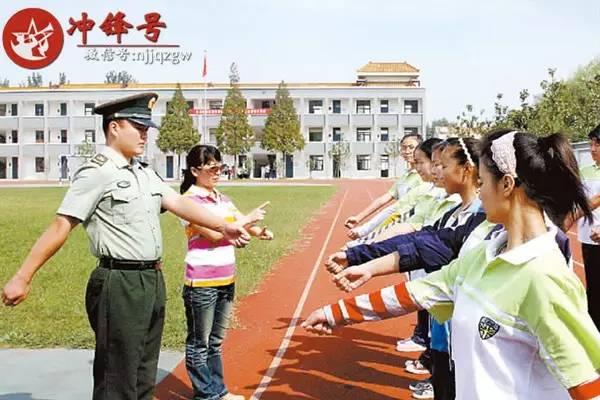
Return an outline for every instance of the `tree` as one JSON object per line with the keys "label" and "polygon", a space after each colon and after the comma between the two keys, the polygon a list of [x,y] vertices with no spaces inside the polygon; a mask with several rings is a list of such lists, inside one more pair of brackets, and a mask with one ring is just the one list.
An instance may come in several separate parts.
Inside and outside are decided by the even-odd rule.
{"label": "tree", "polygon": [[390,161],[392,161],[394,174],[393,176],[397,176],[397,164],[399,159],[401,155],[401,151],[400,149],[401,145],[401,141],[399,139],[390,142],[387,144],[384,150],[388,156]]}
{"label": "tree", "polygon": [[294,105],[284,81],[280,82],[276,94],[275,103],[266,121],[261,142],[261,147],[267,150],[282,153],[282,160],[281,165],[285,165],[285,156],[299,150],[303,149],[305,145],[305,141],[300,129],[300,123]]}
{"label": "tree", "polygon": [[234,157],[234,165],[237,166],[237,156],[248,152],[252,146],[254,139],[254,132],[249,123],[246,111],[246,101],[238,85],[239,77],[236,64],[232,63],[230,67],[230,86],[224,104],[220,121],[216,131],[216,137],[218,145],[221,151]]}
{"label": "tree", "polygon": [[137,83],[136,79],[128,72],[123,70],[119,72],[112,70],[105,74],[105,79],[104,83],[109,84],[121,84],[122,87],[126,87],[131,83]]}
{"label": "tree", "polygon": [[29,76],[27,77],[27,81],[26,86],[29,87],[41,87],[43,84],[43,79],[41,74],[36,72],[34,72]]}
{"label": "tree", "polygon": [[10,86],[10,82],[9,80],[5,78],[6,79],[1,79],[0,77],[0,87],[8,87]]}
{"label": "tree", "polygon": [[68,83],[66,75],[66,73],[62,72],[58,74],[60,75],[59,76],[58,83],[55,85],[53,85],[52,81],[49,81],[49,87],[52,88],[57,88],[61,85],[67,84]]}
{"label": "tree", "polygon": [[87,160],[94,156],[95,154],[95,147],[90,138],[86,136],[86,137],[82,142],[81,144],[75,146],[75,154],[77,157],[81,157]]}
{"label": "tree", "polygon": [[347,142],[339,141],[332,144],[328,151],[328,155],[330,159],[332,159],[334,165],[337,165],[337,172],[335,167],[334,167],[333,176],[335,178],[342,178],[342,172],[350,155],[351,155],[350,144]]}
{"label": "tree", "polygon": [[464,111],[456,117],[456,123],[452,127],[451,131],[456,135],[462,137],[479,137],[486,133],[493,124],[492,121],[487,120],[484,115],[485,111],[483,108],[477,113],[475,113],[473,105],[467,104]]}
{"label": "tree", "polygon": [[[179,83],[177,86],[171,101],[168,104],[166,115],[162,118],[160,128],[159,135],[156,141],[157,146],[163,153],[175,153],[178,157],[178,165],[181,166],[181,155],[186,152],[199,142],[200,136],[197,130],[193,128],[193,122],[191,117],[188,113],[188,106]],[[180,176],[180,172],[181,168],[178,168],[178,179]]]}
{"label": "tree", "polygon": [[313,157],[309,155],[308,159],[306,161],[306,165],[309,171],[309,178],[312,179],[312,172],[318,167],[318,163],[315,157]]}

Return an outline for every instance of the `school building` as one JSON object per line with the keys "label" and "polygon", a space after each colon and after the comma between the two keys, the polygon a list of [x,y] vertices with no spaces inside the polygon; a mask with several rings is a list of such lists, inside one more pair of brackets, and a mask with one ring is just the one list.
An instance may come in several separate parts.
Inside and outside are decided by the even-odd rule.
{"label": "school building", "polygon": [[[260,178],[266,169],[275,169],[287,178],[384,177],[399,175],[405,167],[397,152],[399,138],[408,132],[425,133],[425,88],[421,87],[418,69],[405,62],[390,63],[370,62],[357,71],[356,81],[346,83],[286,83],[301,123],[301,130],[306,142],[304,149],[281,159],[281,155],[268,152],[259,146],[266,119],[273,105],[278,83],[240,83],[239,87],[247,101],[247,115],[256,136],[251,151],[238,157],[238,172],[245,170],[251,178]],[[155,91],[160,95],[153,111],[153,118],[158,125],[174,92],[176,83],[143,84],[135,83],[127,86],[100,84],[72,84],[34,88],[14,87],[0,88],[0,180],[66,180],[88,156],[102,150],[104,143],[101,118],[92,113],[94,105],[143,91]],[[181,83],[195,126],[200,131],[202,143],[216,144],[216,131],[229,84],[204,83]],[[145,158],[164,178],[177,178],[178,155],[164,154],[154,145],[158,132],[151,129]],[[231,165],[233,158],[228,156],[224,161]]]}

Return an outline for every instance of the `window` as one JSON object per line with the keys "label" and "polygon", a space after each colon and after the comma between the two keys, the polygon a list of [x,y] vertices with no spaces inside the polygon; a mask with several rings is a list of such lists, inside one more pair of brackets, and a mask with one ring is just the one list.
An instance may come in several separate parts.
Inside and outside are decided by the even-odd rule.
{"label": "window", "polygon": [[45,167],[44,158],[42,157],[35,157],[35,165],[36,173],[41,173],[45,172]]}
{"label": "window", "polygon": [[323,133],[322,128],[309,128],[309,142],[322,142],[323,140]]}
{"label": "window", "polygon": [[95,104],[93,103],[85,103],[84,106],[84,115],[92,115],[94,114],[93,111]]}
{"label": "window", "polygon": [[337,114],[341,113],[341,100],[333,100],[332,103],[332,113]]}
{"label": "window", "polygon": [[96,142],[95,137],[95,130],[85,130],[85,132],[84,137],[86,142],[90,143],[94,143]]}
{"label": "window", "polygon": [[380,113],[388,113],[389,111],[389,100],[380,100]]}
{"label": "window", "polygon": [[341,128],[337,127],[333,127],[335,128],[332,128],[332,141],[335,142],[340,142],[342,138]]}
{"label": "window", "polygon": [[382,154],[380,157],[380,169],[383,170],[389,170],[389,155],[385,154]]}
{"label": "window", "polygon": [[380,140],[381,142],[385,142],[389,141],[389,128],[385,127],[381,127],[380,130]]}
{"label": "window", "polygon": [[17,116],[18,114],[18,105],[16,104],[11,104],[11,115],[13,116]]}
{"label": "window", "polygon": [[403,133],[405,134],[403,135],[412,134],[418,134],[418,128],[416,127],[404,127]]}
{"label": "window", "polygon": [[261,102],[261,108],[263,109],[267,109],[271,108],[271,104],[270,101],[266,100]]}
{"label": "window", "polygon": [[0,116],[6,116],[7,110],[7,105],[5,104],[0,104]]}
{"label": "window", "polygon": [[16,130],[12,130],[12,143],[18,143],[18,131]]}
{"label": "window", "polygon": [[67,143],[67,130],[61,130],[60,133],[60,142],[63,143]]}
{"label": "window", "polygon": [[[59,112],[61,116],[66,116],[67,114],[67,103],[60,103],[60,107]],[[86,115],[88,115],[87,113]]]}
{"label": "window", "polygon": [[313,171],[323,171],[323,155],[310,155],[310,170]]}
{"label": "window", "polygon": [[371,112],[371,104],[370,100],[357,100],[356,105],[356,113],[359,114],[370,114]]}
{"label": "window", "polygon": [[371,140],[371,129],[369,128],[357,128],[356,133],[357,131],[357,142],[370,142]]}
{"label": "window", "polygon": [[357,170],[370,170],[371,159],[371,155],[357,155]]}
{"label": "window", "polygon": [[42,130],[36,130],[35,133],[35,139],[36,143],[44,143],[44,131]]}
{"label": "window", "polygon": [[44,114],[44,105],[42,104],[35,104],[35,116],[43,116]]}
{"label": "window", "polygon": [[194,102],[192,101],[186,101],[188,111],[189,110],[194,108]]}
{"label": "window", "polygon": [[309,114],[321,114],[322,112],[323,105],[323,101],[321,100],[309,100]]}
{"label": "window", "polygon": [[7,143],[7,136],[6,131],[0,131],[0,143],[3,144]]}
{"label": "window", "polygon": [[208,105],[210,110],[221,110],[223,107],[223,101],[221,100],[209,100]]}
{"label": "window", "polygon": [[404,113],[417,113],[419,112],[418,107],[418,100],[405,100],[404,103]]}

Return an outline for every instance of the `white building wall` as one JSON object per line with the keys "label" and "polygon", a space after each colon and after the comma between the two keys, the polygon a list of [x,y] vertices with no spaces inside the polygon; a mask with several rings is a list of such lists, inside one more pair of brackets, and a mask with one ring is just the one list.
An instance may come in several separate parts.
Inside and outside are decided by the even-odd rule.
{"label": "white building wall", "polygon": [[[346,161],[341,173],[342,177],[371,178],[381,177],[380,156],[386,143],[380,141],[380,127],[389,127],[389,140],[394,142],[404,134],[404,128],[416,128],[421,135],[424,131],[424,115],[425,89],[410,87],[371,87],[367,86],[297,87],[290,85],[289,90],[301,122],[301,129],[307,144],[305,150],[293,154],[294,178],[331,178],[333,174],[333,164],[328,154],[328,150],[333,142],[332,131],[335,126],[341,128],[342,140],[350,143],[352,154]],[[19,141],[18,148],[11,144],[0,144],[7,151],[0,151],[6,158],[19,157],[19,179],[32,180],[57,180],[60,176],[60,155],[73,155],[77,145],[84,143],[86,130],[94,130],[98,150],[102,148],[104,141],[100,116],[85,115],[85,103],[99,104],[120,97],[150,89],[27,90],[16,90],[0,92],[0,103],[6,103],[8,111],[12,103],[18,104],[18,116],[0,117],[0,130],[5,130],[9,139],[13,128],[17,129]],[[245,88],[241,89],[248,102],[250,108],[261,108],[263,101],[273,101],[276,91],[275,87]],[[162,176],[167,176],[167,157],[154,146],[158,132],[151,130],[146,158]],[[174,90],[158,89],[159,99],[154,110],[154,119],[157,123],[166,112],[166,103],[172,98]],[[194,108],[205,108],[203,89],[190,90],[184,89],[185,100],[193,101]],[[323,171],[308,171],[308,161],[311,154],[323,154]],[[193,118],[194,124],[203,135],[202,142],[214,144],[214,139],[203,132],[204,117],[196,114]],[[359,153],[371,155],[370,170],[358,171],[356,157]],[[371,127],[371,140],[366,142],[356,142],[356,132],[357,127]],[[249,121],[256,131],[258,142],[266,116],[250,116]],[[215,88],[208,91],[207,100],[225,100],[227,89]],[[309,142],[309,127],[320,127],[323,131],[323,137],[321,142]],[[404,100],[418,100],[419,113],[404,114]],[[356,108],[357,100],[371,100],[370,114],[358,114]],[[256,144],[248,159],[265,160],[267,152]],[[309,114],[309,100],[320,100],[324,103],[320,114]],[[45,158],[45,169],[43,173],[35,172],[35,156]],[[206,117],[207,128],[216,128],[220,118],[217,114]],[[69,156],[69,168],[71,175],[81,160]],[[382,99],[388,100],[389,108],[388,113],[380,113],[380,103]],[[44,143],[36,143],[35,130],[44,130]],[[35,104],[44,104],[44,116],[35,116]],[[333,100],[341,100],[341,113],[333,113]],[[181,167],[177,163],[178,156],[174,155],[173,174],[176,178]],[[67,103],[67,116],[60,116],[60,103]],[[67,130],[67,146],[61,143],[61,130]],[[394,175],[393,168],[394,160],[390,160],[390,176]],[[232,157],[226,156],[225,161],[230,165],[233,161]],[[277,154],[278,164],[281,156]],[[398,174],[404,169],[398,168]]]}

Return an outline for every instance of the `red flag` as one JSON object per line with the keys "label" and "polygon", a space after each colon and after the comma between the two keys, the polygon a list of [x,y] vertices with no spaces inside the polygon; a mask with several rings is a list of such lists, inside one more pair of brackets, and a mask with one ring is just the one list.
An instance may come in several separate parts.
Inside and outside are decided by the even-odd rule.
{"label": "red flag", "polygon": [[204,55],[203,67],[202,74],[202,78],[206,77],[207,73],[207,60],[206,51]]}

